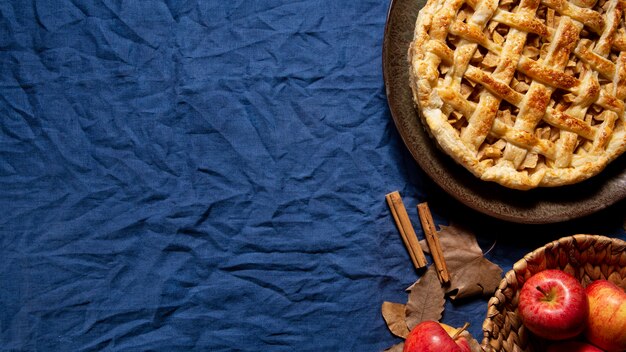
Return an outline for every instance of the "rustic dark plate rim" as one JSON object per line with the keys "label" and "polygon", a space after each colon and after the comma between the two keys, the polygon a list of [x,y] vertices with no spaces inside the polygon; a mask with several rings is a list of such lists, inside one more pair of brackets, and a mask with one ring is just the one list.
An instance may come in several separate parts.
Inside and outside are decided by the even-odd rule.
{"label": "rustic dark plate rim", "polygon": [[[494,183],[480,180],[439,150],[424,129],[410,98],[411,94],[408,82],[408,64],[406,56],[418,10],[423,6],[425,0],[391,0],[388,10],[384,34],[382,58],[383,76],[389,109],[397,129],[405,145],[418,164],[433,181],[447,193],[463,204],[477,211],[502,220],[528,224],[545,224],[565,221],[586,216],[611,206],[626,197],[626,158],[622,156],[613,162],[600,174],[576,185],[520,191],[509,189]],[[406,23],[400,23],[401,16],[405,16]]]}

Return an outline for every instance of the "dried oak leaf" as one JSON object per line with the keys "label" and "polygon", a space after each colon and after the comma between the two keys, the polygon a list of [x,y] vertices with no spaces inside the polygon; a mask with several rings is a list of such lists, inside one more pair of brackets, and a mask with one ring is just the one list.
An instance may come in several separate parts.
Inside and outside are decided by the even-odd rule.
{"label": "dried oak leaf", "polygon": [[406,324],[409,330],[416,326],[419,323],[426,320],[433,320],[438,321],[441,319],[445,303],[445,288],[442,287],[437,276],[435,267],[431,264],[422,277],[407,290],[410,290],[405,312],[406,316]]}
{"label": "dried oak leaf", "polygon": [[384,301],[381,308],[383,317],[390,331],[395,335],[399,337],[405,338],[409,334],[409,330],[407,326],[406,321],[405,304],[395,303]]}
{"label": "dried oak leaf", "polygon": [[[441,226],[438,232],[443,254],[448,269],[450,273],[450,285],[446,287],[446,292],[452,300],[477,296],[491,296],[497,288],[501,280],[503,270],[497,265],[493,263],[484,257],[481,249],[472,233],[455,224],[448,226]],[[423,239],[420,243],[425,252],[429,252],[427,245]]]}
{"label": "dried oak leaf", "polygon": [[403,352],[404,344],[404,342],[399,343],[389,348],[384,350],[384,352]]}

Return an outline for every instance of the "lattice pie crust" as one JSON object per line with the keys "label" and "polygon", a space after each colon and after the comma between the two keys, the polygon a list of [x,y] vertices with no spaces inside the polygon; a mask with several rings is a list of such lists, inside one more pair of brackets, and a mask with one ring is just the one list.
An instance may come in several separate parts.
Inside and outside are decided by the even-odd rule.
{"label": "lattice pie crust", "polygon": [[626,34],[624,22],[625,2],[612,0],[595,2],[591,0],[429,0],[418,16],[413,41],[409,50],[411,84],[414,99],[427,128],[443,150],[479,178],[517,189],[564,185],[578,182],[597,174],[626,149],[625,107],[626,87]]}

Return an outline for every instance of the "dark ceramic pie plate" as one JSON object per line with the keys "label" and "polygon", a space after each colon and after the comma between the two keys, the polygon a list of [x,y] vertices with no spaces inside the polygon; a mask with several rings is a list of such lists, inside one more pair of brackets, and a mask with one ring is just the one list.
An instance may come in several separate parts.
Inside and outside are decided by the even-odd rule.
{"label": "dark ceramic pie plate", "polygon": [[540,224],[560,222],[592,214],[626,198],[626,157],[623,156],[612,162],[603,172],[579,184],[554,188],[541,188],[528,191],[512,190],[491,182],[486,182],[477,178],[437,148],[435,143],[426,132],[413,105],[409,81],[407,50],[413,36],[413,31],[418,11],[424,6],[426,0],[391,0],[386,24],[383,47],[383,71],[389,107],[397,128],[406,146],[419,165],[442,189],[462,203],[471,208],[496,218],[519,223]]}

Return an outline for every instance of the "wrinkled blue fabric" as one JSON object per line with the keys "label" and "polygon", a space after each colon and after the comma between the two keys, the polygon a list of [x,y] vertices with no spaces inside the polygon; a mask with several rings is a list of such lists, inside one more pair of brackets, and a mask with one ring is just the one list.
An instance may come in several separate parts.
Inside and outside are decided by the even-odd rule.
{"label": "wrinkled blue fabric", "polygon": [[[436,206],[437,199],[453,206],[456,202],[440,192],[415,163],[400,139],[388,110],[381,70],[381,50],[388,1],[278,1],[197,1],[147,0],[143,1],[7,0],[0,4],[0,351],[379,351],[401,341],[387,331],[379,310],[383,301],[406,302],[406,289],[417,277],[384,202],[384,194],[400,189],[410,210],[420,201],[435,201],[433,212],[438,224],[454,221],[463,207]],[[533,241],[527,241],[527,227],[502,223],[476,215],[475,230],[484,249],[496,243],[488,256],[506,270],[529,249],[581,227],[532,227]],[[443,320],[457,326],[469,320],[474,337],[481,338],[480,326],[486,312],[486,298],[448,305]],[[600,223],[586,221],[583,229],[623,237],[623,217],[610,215]]]}

